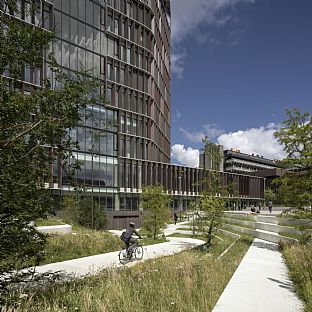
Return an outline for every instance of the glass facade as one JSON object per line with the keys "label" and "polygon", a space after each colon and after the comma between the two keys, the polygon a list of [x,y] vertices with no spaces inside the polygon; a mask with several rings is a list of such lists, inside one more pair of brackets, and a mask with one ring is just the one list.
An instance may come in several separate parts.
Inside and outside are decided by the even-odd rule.
{"label": "glass facade", "polygon": [[[80,162],[80,169],[76,173],[77,180],[86,187],[85,196],[91,196],[109,211],[109,228],[122,227],[130,220],[142,220],[139,205],[140,193],[143,185],[162,184],[167,192],[173,199],[172,208],[186,209],[191,199],[198,197],[201,190],[198,182],[205,178],[205,170],[170,165],[170,131],[171,127],[170,94],[170,31],[170,0],[62,0],[38,1],[40,8],[36,15],[27,15],[28,0],[19,0],[18,5],[22,13],[20,17],[27,22],[55,31],[56,37],[52,50],[57,61],[65,72],[76,72],[84,68],[91,75],[98,78],[101,83],[98,93],[106,97],[108,104],[98,103],[81,111],[82,123],[75,128],[69,130],[69,135],[80,145],[74,152],[74,158]],[[263,198],[263,179],[252,177],[221,173],[223,183],[235,182],[238,186],[238,198]],[[43,77],[47,76],[54,82],[53,74],[46,65],[38,69],[24,68],[24,92],[29,92],[28,86],[32,84],[40,86]],[[61,164],[52,164],[54,179],[50,183],[59,197],[71,193],[74,189],[61,171]]]}

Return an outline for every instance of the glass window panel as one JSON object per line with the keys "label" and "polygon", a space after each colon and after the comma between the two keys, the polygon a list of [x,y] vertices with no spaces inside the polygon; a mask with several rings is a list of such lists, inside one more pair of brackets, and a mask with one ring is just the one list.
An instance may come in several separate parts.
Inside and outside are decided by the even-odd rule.
{"label": "glass window panel", "polygon": [[62,38],[66,40],[69,40],[69,16],[68,16],[64,14],[62,14]]}
{"label": "glass window panel", "polygon": [[101,7],[95,3],[94,4],[94,16],[93,21],[94,27],[100,28],[101,26]]}
{"label": "glass window panel", "polygon": [[90,71],[92,74],[93,68],[93,53],[92,53],[88,51],[86,51],[86,70]]}
{"label": "glass window panel", "polygon": [[79,19],[83,21],[85,21],[85,12],[86,14],[85,6],[85,2],[90,0],[79,0],[78,3],[78,7]]}
{"label": "glass window panel", "polygon": [[106,133],[107,139],[106,137],[107,141],[107,148],[106,153],[109,155],[113,155],[114,149],[114,143],[113,141],[114,137],[113,133],[106,132],[108,133]]}
{"label": "glass window panel", "polygon": [[107,54],[111,56],[115,55],[114,54],[114,41],[112,39],[108,38]]}
{"label": "glass window panel", "polygon": [[93,2],[92,2],[88,0],[86,0],[86,22],[90,24],[93,24]]}
{"label": "glass window panel", "polygon": [[94,40],[93,43],[93,47],[95,52],[100,54],[101,52],[100,48],[101,46],[101,32],[97,30],[94,29],[93,40]]}
{"label": "glass window panel", "polygon": [[68,69],[69,65],[69,44],[65,42],[63,42],[62,47],[62,66],[67,67]]}
{"label": "glass window panel", "polygon": [[82,66],[82,68],[85,68],[85,50],[84,50],[80,48],[78,48],[78,54],[79,70]]}
{"label": "glass window panel", "polygon": [[61,13],[57,11],[55,11],[54,14],[54,22],[55,30],[56,34],[59,34],[60,36],[62,27]]}
{"label": "glass window panel", "polygon": [[81,1],[79,0],[70,0],[70,14],[75,17],[78,18],[78,1]]}
{"label": "glass window panel", "polygon": [[86,29],[86,48],[90,50],[93,50],[93,29],[89,26],[87,24]]}
{"label": "glass window panel", "polygon": [[93,62],[94,60],[93,68],[93,72],[96,77],[99,77],[100,75],[100,56],[98,55],[93,55],[94,57]]}
{"label": "glass window panel", "polygon": [[83,47],[85,47],[85,35],[86,37],[85,30],[85,24],[84,24],[80,22],[79,23],[79,31],[78,35],[79,37],[78,44]]}
{"label": "glass window panel", "polygon": [[70,41],[73,43],[78,44],[78,21],[72,18],[70,20]]}
{"label": "glass window panel", "polygon": [[76,71],[77,69],[78,71],[78,64],[77,59],[78,61],[77,54],[78,48],[76,46],[70,45],[70,67],[71,69]]}

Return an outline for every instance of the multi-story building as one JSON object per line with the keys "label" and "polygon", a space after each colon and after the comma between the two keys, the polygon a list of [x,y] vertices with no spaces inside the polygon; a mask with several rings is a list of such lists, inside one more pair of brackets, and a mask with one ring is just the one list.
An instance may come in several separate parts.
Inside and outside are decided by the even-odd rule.
{"label": "multi-story building", "polygon": [[250,174],[259,171],[280,168],[281,166],[279,161],[275,160],[268,159],[258,155],[252,154],[252,155],[241,153],[240,150],[234,149],[224,150],[224,171],[228,172],[244,174]]}
{"label": "multi-story building", "polygon": [[[84,117],[92,114],[92,118],[85,118],[84,125],[70,130],[70,135],[80,143],[80,149],[74,153],[76,158],[82,162],[81,170],[77,172],[77,179],[87,187],[85,196],[91,196],[106,209],[109,221],[109,227],[122,227],[130,220],[141,221],[142,215],[139,208],[139,197],[143,185],[162,184],[167,192],[173,199],[173,209],[187,209],[189,201],[199,196],[202,187],[199,182],[206,176],[206,171],[202,169],[183,167],[170,164],[170,129],[171,125],[170,96],[170,58],[171,46],[170,39],[171,23],[170,0],[62,0],[36,1],[40,7],[32,16],[25,13],[30,4],[30,0],[17,0],[18,6],[22,13],[20,17],[26,22],[55,31],[56,39],[53,45],[54,56],[64,71],[75,72],[83,68],[87,69],[91,75],[96,76],[101,82],[99,93],[106,96],[108,104],[99,103],[81,112]],[[235,197],[245,200],[261,201],[263,199],[264,179],[258,177],[228,173],[220,173],[224,184],[234,181],[238,188]],[[46,65],[42,68],[33,71],[26,69],[24,79],[24,92],[29,92],[32,85],[40,86],[43,78],[48,77],[53,81],[53,74]],[[48,184],[56,196],[71,194],[73,190],[66,178],[60,174],[60,164],[53,165],[54,178]],[[104,129],[106,135],[101,135]]]}

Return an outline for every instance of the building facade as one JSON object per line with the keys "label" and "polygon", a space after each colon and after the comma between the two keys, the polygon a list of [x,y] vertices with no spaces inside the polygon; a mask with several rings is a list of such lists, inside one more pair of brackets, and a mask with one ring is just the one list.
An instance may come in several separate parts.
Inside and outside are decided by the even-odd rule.
{"label": "building facade", "polygon": [[[168,195],[172,196],[173,209],[187,209],[190,201],[199,197],[201,190],[200,181],[207,175],[204,169],[182,167],[170,164],[170,129],[171,125],[170,90],[171,17],[169,0],[60,0],[38,1],[38,10],[33,14],[27,13],[31,0],[17,0],[21,18],[26,22],[55,32],[56,38],[52,48],[56,60],[65,72],[76,72],[83,68],[100,80],[101,86],[98,92],[107,98],[108,104],[101,103],[88,107],[82,113],[84,124],[70,131],[71,138],[80,143],[79,150],[74,152],[75,158],[81,161],[81,170],[76,173],[77,180],[86,186],[85,196],[91,196],[106,209],[110,228],[124,227],[130,220],[140,223],[142,216],[139,206],[140,194],[144,185],[162,184]],[[263,201],[264,178],[228,173],[220,173],[224,185],[233,181],[237,186],[237,190],[231,199]],[[60,163],[52,165],[53,179],[46,182],[55,195],[61,197],[73,193],[74,189],[62,173]],[[42,68],[33,70],[25,68],[23,92],[30,92],[31,86],[40,87],[45,76],[54,81],[53,72],[45,64]]]}
{"label": "building facade", "polygon": [[238,150],[231,149],[233,150],[224,150],[224,171],[228,172],[244,174],[253,174],[258,171],[275,169],[277,168],[281,168],[280,161],[268,159],[258,155],[253,155],[255,154],[250,155],[242,153]]}

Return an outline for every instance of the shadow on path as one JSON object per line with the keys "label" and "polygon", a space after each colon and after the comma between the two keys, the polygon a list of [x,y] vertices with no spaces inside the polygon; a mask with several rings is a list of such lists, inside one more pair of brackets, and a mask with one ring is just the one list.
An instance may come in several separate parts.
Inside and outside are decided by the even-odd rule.
{"label": "shadow on path", "polygon": [[295,292],[291,282],[290,281],[288,282],[284,282],[277,279],[271,278],[267,278],[270,280],[278,284],[279,287],[287,289],[294,293]]}
{"label": "shadow on path", "polygon": [[255,241],[252,243],[252,247],[253,246],[257,248],[266,249],[273,251],[278,251],[278,245],[276,244],[271,243],[264,241]]}

